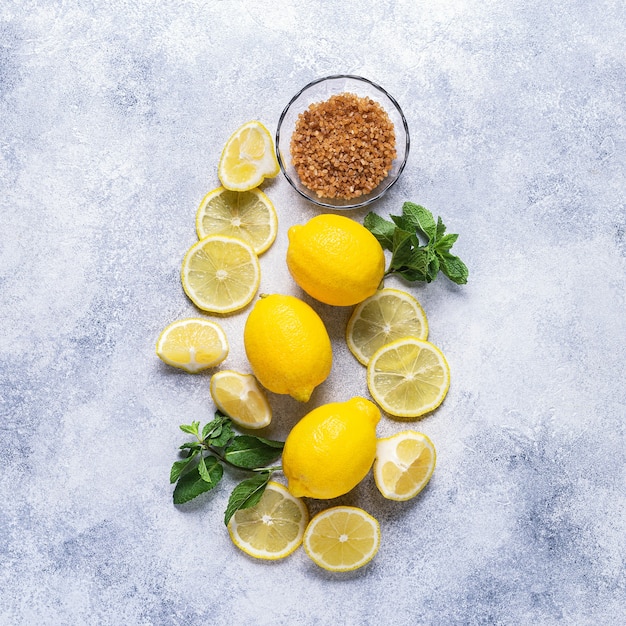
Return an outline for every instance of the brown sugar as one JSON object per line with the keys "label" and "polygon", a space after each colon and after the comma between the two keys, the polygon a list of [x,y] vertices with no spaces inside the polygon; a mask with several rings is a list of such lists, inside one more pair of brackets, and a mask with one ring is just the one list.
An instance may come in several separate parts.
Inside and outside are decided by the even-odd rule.
{"label": "brown sugar", "polygon": [[311,104],[308,109],[298,116],[290,146],[293,165],[303,185],[315,192],[319,197],[349,199],[357,198],[373,191],[388,174],[396,155],[394,126],[385,110],[376,101],[350,93],[342,93],[332,96],[326,101]]}

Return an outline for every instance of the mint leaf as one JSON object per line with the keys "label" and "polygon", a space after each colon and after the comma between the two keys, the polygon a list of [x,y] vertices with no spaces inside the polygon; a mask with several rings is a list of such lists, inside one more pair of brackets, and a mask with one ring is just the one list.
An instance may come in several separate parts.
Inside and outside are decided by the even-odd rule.
{"label": "mint leaf", "polygon": [[469,272],[467,267],[459,257],[453,255],[448,252],[438,252],[437,255],[439,259],[441,271],[452,281],[457,284],[466,284],[467,282]]}
{"label": "mint leaf", "polygon": [[230,421],[228,421],[223,423],[220,429],[210,436],[207,442],[210,445],[217,447],[222,447],[226,445],[232,438],[234,434]]}
{"label": "mint leaf", "polygon": [[257,437],[258,440],[264,443],[269,447],[278,448],[281,450],[284,448],[285,441],[270,440],[265,438],[259,437]]}
{"label": "mint leaf", "polygon": [[406,231],[397,228],[394,233],[393,242],[393,251],[390,263],[390,270],[398,270],[405,266],[407,266],[412,257],[414,248],[420,244],[416,240],[416,236]]}
{"label": "mint leaf", "polygon": [[458,238],[458,234],[447,234],[437,239],[435,246],[435,250],[445,252],[449,251]]}
{"label": "mint leaf", "polygon": [[433,254],[430,259],[428,264],[427,273],[427,282],[431,282],[436,279],[440,269],[440,263],[437,256]]}
{"label": "mint leaf", "polygon": [[173,500],[175,504],[181,504],[187,502],[204,493],[212,489],[218,484],[222,477],[223,473],[223,468],[214,457],[207,457],[205,462],[210,481],[205,480],[200,474],[198,466],[183,474],[179,479],[173,493]]}
{"label": "mint leaf", "polygon": [[437,235],[437,227],[432,213],[422,206],[409,202],[405,202],[402,207],[403,217],[413,225],[414,229],[417,228],[427,236],[429,241],[431,241],[435,239]]}
{"label": "mint leaf", "polygon": [[214,419],[207,423],[204,427],[202,431],[202,440],[204,440],[215,432],[217,431],[221,431],[222,425],[224,422],[224,416],[216,411]]}
{"label": "mint leaf", "polygon": [[224,524],[228,525],[229,521],[236,511],[254,506],[259,502],[269,481],[271,472],[263,472],[241,482],[235,487],[230,496],[225,513]]}
{"label": "mint leaf", "polygon": [[412,220],[408,219],[404,216],[400,216],[390,215],[392,220],[398,229],[405,231],[409,233],[414,233],[416,229],[416,225]]}
{"label": "mint leaf", "polygon": [[284,444],[281,442],[273,441],[268,445],[267,441],[253,436],[243,435],[236,436],[224,451],[224,458],[233,465],[245,469],[253,469],[260,468],[277,459],[280,455]]}
{"label": "mint leaf", "polygon": [[214,457],[207,457],[209,458],[201,457],[198,466],[199,475],[205,482],[212,483],[213,479],[209,471],[209,466],[213,468],[215,459]]}
{"label": "mint leaf", "polygon": [[388,221],[374,213],[370,212],[365,216],[364,225],[376,238],[384,249],[391,250],[393,249],[393,234],[396,228],[393,222]]}
{"label": "mint leaf", "polygon": [[176,482],[182,473],[188,466],[191,461],[196,455],[198,451],[192,451],[190,455],[186,458],[182,460],[176,461],[172,466],[170,473],[170,483],[172,484]]}
{"label": "mint leaf", "polygon": [[436,234],[436,239],[438,240],[443,237],[444,234],[446,230],[446,226],[442,223],[441,217],[438,217],[437,223]]}
{"label": "mint leaf", "polygon": [[406,261],[399,269],[399,273],[404,277],[406,270],[419,272],[426,277],[428,277],[428,271],[429,265],[434,255],[427,246],[413,249],[410,257]]}
{"label": "mint leaf", "polygon": [[190,425],[180,425],[179,428],[184,432],[195,436],[199,436],[199,431],[198,433],[199,426],[199,422],[195,421]]}
{"label": "mint leaf", "polygon": [[183,450],[184,449],[196,450],[200,450],[203,446],[198,442],[186,442],[179,446],[179,449]]}

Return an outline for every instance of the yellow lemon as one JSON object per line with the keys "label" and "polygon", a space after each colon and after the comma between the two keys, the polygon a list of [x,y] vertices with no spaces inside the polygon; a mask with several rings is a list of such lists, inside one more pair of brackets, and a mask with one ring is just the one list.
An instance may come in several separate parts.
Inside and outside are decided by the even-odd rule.
{"label": "yellow lemon", "polygon": [[349,492],[365,477],[372,465],[376,452],[376,426],[380,418],[380,410],[371,402],[359,396],[346,402],[326,404],[316,408],[301,419],[288,434],[283,452],[283,471],[288,480],[288,489],[296,497],[304,496],[322,499],[334,498]]}
{"label": "yellow lemon", "polygon": [[377,240],[364,226],[349,218],[332,214],[322,214],[313,218],[303,225],[292,226],[288,231],[289,242],[287,254],[288,269],[296,282],[306,293],[320,301],[330,305],[345,306],[357,304],[375,293],[383,278],[385,267],[385,260],[383,250]]}
{"label": "yellow lemon", "polygon": [[249,190],[258,186],[267,177],[274,177],[280,172],[272,138],[266,127],[258,121],[251,121],[238,128],[229,138],[222,152],[218,166],[218,176],[223,186],[227,189],[240,192]]}
{"label": "yellow lemon", "polygon": [[305,531],[303,541],[303,546],[308,556],[318,565],[326,570],[339,572],[352,571],[365,565],[376,555],[380,542],[380,528],[377,520],[360,508],[345,506],[337,506],[321,512],[312,519]]}
{"label": "yellow lemon", "polygon": [[296,297],[276,294],[263,297],[257,302],[247,318],[244,330],[244,344],[246,353],[254,374],[260,383],[269,390],[278,394],[287,394],[302,402],[308,401],[315,387],[323,382],[329,375],[332,365],[332,352],[330,339],[322,320],[310,306]]}

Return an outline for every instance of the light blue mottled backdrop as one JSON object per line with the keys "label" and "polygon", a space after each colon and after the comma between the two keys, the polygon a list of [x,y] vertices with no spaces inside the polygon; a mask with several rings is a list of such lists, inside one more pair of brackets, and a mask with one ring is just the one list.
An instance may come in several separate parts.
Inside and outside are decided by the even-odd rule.
{"label": "light blue mottled backdrop", "polygon": [[[299,625],[622,624],[626,613],[625,380],[626,351],[625,8],[623,1],[304,1],[2,0],[0,17],[0,624],[4,625],[295,624]],[[230,474],[216,492],[184,507],[173,507],[167,474],[183,436],[177,424],[212,417],[208,375],[190,376],[167,367],[154,356],[155,339],[166,323],[197,312],[182,291],[178,275],[184,251],[195,241],[194,215],[202,195],[217,185],[216,166],[225,139],[241,123],[258,117],[273,131],[283,106],[308,80],[340,72],[360,74],[382,84],[401,102],[411,130],[412,149],[403,178],[374,209],[383,216],[398,211],[406,199],[426,205],[461,236],[455,248],[471,269],[470,282],[459,288],[444,279],[427,286],[409,286],[429,315],[432,340],[444,350],[452,367],[452,386],[443,407],[417,424],[438,446],[438,466],[430,485],[417,499],[405,504],[383,500],[369,477],[340,503],[360,504],[380,520],[383,538],[379,554],[368,567],[347,576],[320,571],[301,550],[282,563],[269,564],[248,559],[231,544],[221,516],[235,477]],[[316,304],[335,342],[335,361],[331,376],[307,407],[270,395],[276,416],[268,435],[283,438],[296,420],[315,404],[367,393],[364,370],[347,351],[342,338],[349,311]],[[317,214],[281,177],[263,186],[279,210],[280,230],[275,246],[261,258],[263,291],[299,294],[284,264],[287,227]],[[246,311],[222,320],[232,348],[224,367],[247,370],[241,334]],[[385,417],[378,430],[384,436],[406,427]]]}

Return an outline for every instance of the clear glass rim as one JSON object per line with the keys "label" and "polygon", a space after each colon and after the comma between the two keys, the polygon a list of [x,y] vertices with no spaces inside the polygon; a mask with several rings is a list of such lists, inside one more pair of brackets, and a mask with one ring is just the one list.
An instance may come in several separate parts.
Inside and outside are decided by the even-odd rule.
{"label": "clear glass rim", "polygon": [[[406,166],[410,147],[410,136],[407,121],[397,100],[382,87],[369,79],[357,75],[343,74],[336,74],[319,78],[308,83],[295,94],[284,108],[278,120],[275,142],[275,150],[281,171],[294,190],[307,200],[321,207],[342,210],[360,208],[374,202],[384,195],[397,181]],[[367,83],[379,91],[392,102],[401,119],[405,135],[405,150],[404,157],[393,180],[373,197],[347,204],[338,205],[311,197],[299,189],[288,173],[280,154],[279,145],[281,129],[284,119],[294,103],[305,91],[318,84],[327,81],[336,79],[350,79]]]}

